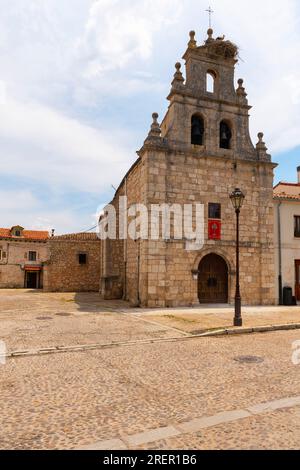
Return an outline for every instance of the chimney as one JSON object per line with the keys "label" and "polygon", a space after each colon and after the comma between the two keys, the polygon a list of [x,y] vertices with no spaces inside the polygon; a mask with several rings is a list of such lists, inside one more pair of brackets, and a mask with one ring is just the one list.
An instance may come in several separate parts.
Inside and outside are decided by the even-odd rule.
{"label": "chimney", "polygon": [[300,184],[300,166],[298,166],[297,169],[298,180],[298,184]]}

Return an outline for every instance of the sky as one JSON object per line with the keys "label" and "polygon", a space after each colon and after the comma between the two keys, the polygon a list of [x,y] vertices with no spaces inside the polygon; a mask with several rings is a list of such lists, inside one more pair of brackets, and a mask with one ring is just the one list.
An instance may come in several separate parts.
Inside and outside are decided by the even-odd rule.
{"label": "sky", "polygon": [[195,30],[198,44],[203,44],[208,26],[207,7],[212,6],[215,36],[224,35],[239,46],[241,59],[236,69],[236,79],[243,78],[251,106],[251,135],[255,145],[258,131],[262,131],[268,148],[278,166],[275,173],[275,180],[297,181],[296,168],[300,162],[300,2],[293,0],[279,1],[187,0],[0,0],[0,227],[20,225],[28,229],[55,229],[57,234],[84,231],[96,224],[96,214],[112,197],[122,177],[136,159],[136,152],[142,145],[149,131],[152,112],[158,112],[162,120],[168,105],[167,97],[175,69],[174,64],[181,59],[186,49],[190,30]]}

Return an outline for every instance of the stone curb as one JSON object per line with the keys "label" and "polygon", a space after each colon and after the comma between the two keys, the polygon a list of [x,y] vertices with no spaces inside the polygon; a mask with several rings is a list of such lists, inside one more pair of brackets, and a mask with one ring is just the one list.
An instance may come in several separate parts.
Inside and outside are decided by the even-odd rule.
{"label": "stone curb", "polygon": [[205,416],[197,417],[189,421],[178,423],[173,423],[165,427],[151,429],[132,435],[122,433],[118,436],[109,440],[100,441],[75,449],[78,450],[113,450],[134,449],[141,445],[152,444],[161,440],[177,436],[201,432],[209,428],[213,428],[217,426],[231,423],[258,415],[265,414],[279,410],[300,406],[300,396],[295,396],[267,402],[255,404],[244,409],[237,409],[229,411],[223,411],[211,416]]}
{"label": "stone curb", "polygon": [[71,346],[60,346],[37,349],[16,351],[8,352],[0,357],[13,358],[35,356],[60,353],[75,352],[89,351],[103,349],[108,349],[116,347],[141,345],[146,344],[162,343],[182,341],[187,341],[192,339],[223,336],[240,335],[258,333],[293,330],[300,329],[300,323],[296,323],[294,324],[287,324],[268,326],[261,326],[250,328],[229,328],[203,332],[196,335],[191,334],[188,336],[168,338],[157,338],[133,341],[116,342],[106,343],[100,343]]}
{"label": "stone curb", "polygon": [[273,325],[267,326],[260,326],[249,328],[229,328],[205,332],[198,335],[192,337],[201,337],[218,336],[246,334],[259,333],[271,332],[276,331],[285,331],[289,330],[300,329],[300,323],[296,323],[292,324]]}

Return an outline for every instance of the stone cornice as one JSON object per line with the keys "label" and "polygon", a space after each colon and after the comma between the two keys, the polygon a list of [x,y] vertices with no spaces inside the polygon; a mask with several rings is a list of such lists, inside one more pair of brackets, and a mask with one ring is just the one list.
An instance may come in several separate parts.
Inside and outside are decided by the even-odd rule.
{"label": "stone cornice", "polygon": [[237,96],[236,102],[228,101],[211,97],[209,96],[205,96],[205,94],[200,96],[190,88],[188,88],[183,85],[180,89],[171,89],[171,90],[167,98],[170,101],[180,103],[182,104],[182,100],[174,99],[174,97],[181,97],[183,98],[188,97],[198,101],[202,100],[205,102],[209,102],[217,104],[218,106],[221,104],[235,108],[244,109],[248,111],[252,109],[252,106],[240,103]]}
{"label": "stone cornice", "polygon": [[173,144],[169,144],[167,154],[181,155],[199,159],[203,159],[207,158],[210,159],[215,159],[229,161],[236,163],[243,163],[241,162],[250,163],[255,163],[259,164],[272,165],[274,169],[279,165],[271,161],[263,160],[259,160],[255,150],[254,150],[253,154],[253,158],[242,158],[238,156],[235,157],[235,152],[232,150],[228,150],[228,155],[222,154],[218,154],[214,152],[210,152],[205,149],[203,149],[200,151],[186,147],[179,148],[181,146],[175,147],[171,145]]}
{"label": "stone cornice", "polygon": [[185,61],[189,60],[190,58],[195,60],[197,61],[201,61],[205,60],[205,61],[214,65],[216,62],[221,65],[230,68],[234,67],[237,62],[238,64],[238,60],[233,58],[232,59],[228,58],[223,58],[218,55],[213,54],[209,53],[208,52],[207,48],[204,46],[201,46],[193,48],[188,48],[182,57]]}

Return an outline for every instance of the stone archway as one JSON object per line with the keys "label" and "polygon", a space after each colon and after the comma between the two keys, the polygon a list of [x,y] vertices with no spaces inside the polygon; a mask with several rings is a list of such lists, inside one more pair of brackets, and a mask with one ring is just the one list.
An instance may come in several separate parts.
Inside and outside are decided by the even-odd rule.
{"label": "stone archway", "polygon": [[228,303],[228,295],[229,287],[228,289],[229,279],[228,266],[224,258],[214,253],[210,253],[203,257],[199,263],[198,272],[198,296],[200,303]]}

